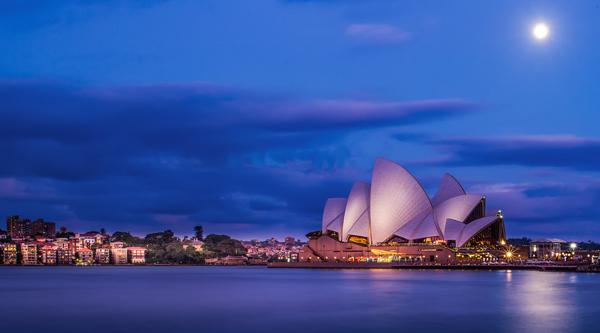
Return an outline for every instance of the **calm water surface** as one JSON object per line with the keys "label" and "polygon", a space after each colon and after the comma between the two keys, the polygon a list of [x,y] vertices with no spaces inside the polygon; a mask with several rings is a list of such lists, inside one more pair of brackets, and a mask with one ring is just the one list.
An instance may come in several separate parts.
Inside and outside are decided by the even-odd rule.
{"label": "calm water surface", "polygon": [[600,274],[552,273],[520,271],[479,272],[473,271],[315,270],[287,269],[268,269],[260,267],[93,267],[87,268],[65,267],[0,267],[0,332],[187,332],[391,332],[600,332]]}

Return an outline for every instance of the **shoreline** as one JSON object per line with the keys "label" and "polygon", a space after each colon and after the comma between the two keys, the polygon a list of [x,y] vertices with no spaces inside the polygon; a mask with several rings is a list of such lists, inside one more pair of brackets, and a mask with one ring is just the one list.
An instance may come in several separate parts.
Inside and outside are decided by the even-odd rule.
{"label": "shoreline", "polygon": [[588,266],[566,265],[516,265],[514,264],[500,265],[410,265],[394,263],[348,263],[338,262],[334,263],[330,262],[301,262],[295,263],[277,262],[277,263],[268,263],[267,268],[290,268],[313,269],[384,269],[407,270],[474,270],[487,271],[510,270],[526,270],[535,271],[558,272],[571,272],[594,273],[600,273],[600,268]]}
{"label": "shoreline", "polygon": [[3,267],[10,267],[35,268],[44,267],[57,268],[72,267],[77,268],[100,267],[179,267],[177,266],[186,267],[194,267],[192,266],[201,267],[250,267],[267,266],[266,264],[244,265],[219,265],[209,264],[211,265],[203,264],[103,264],[81,265],[41,265],[43,264],[35,265],[4,265],[0,264],[0,269]]}
{"label": "shoreline", "polygon": [[477,264],[473,265],[410,265],[394,263],[355,263],[333,262],[273,262],[262,265],[205,265],[199,264],[148,264],[136,265],[132,264],[116,265],[112,264],[100,265],[0,265],[0,270],[2,267],[21,268],[38,268],[42,267],[57,268],[75,268],[120,267],[126,268],[139,267],[260,267],[280,269],[359,269],[357,270],[372,269],[405,270],[432,270],[463,271],[467,270],[478,271],[526,270],[531,271],[556,272],[600,273],[600,267],[596,266],[558,265],[518,265],[514,264],[500,265],[481,265]]}

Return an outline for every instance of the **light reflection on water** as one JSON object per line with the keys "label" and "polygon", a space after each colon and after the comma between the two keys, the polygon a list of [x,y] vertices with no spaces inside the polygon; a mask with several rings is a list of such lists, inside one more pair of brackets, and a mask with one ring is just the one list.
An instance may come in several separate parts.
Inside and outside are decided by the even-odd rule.
{"label": "light reflection on water", "polygon": [[519,283],[515,284],[514,288],[510,288],[506,298],[507,311],[514,311],[516,314],[516,320],[512,323],[515,329],[530,331],[541,331],[547,328],[558,331],[566,332],[575,324],[570,321],[573,315],[575,308],[577,295],[574,295],[573,286],[569,285],[576,277],[576,273],[559,273],[537,272],[529,272],[529,274],[522,274]]}
{"label": "light reflection on water", "polygon": [[519,271],[502,271],[368,270],[332,270],[268,269],[260,267],[93,267],[89,268],[57,267],[18,268],[0,267],[0,319],[3,331],[17,330],[21,332],[80,332],[83,326],[86,333],[105,332],[243,332],[270,331],[315,333],[322,332],[399,332],[403,331],[426,332],[588,332],[597,330],[600,314],[600,275],[588,274]]}

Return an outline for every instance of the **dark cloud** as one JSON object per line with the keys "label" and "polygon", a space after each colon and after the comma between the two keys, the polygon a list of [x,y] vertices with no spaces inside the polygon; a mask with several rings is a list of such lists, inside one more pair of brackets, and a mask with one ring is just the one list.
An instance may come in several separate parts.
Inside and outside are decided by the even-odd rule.
{"label": "dark cloud", "polygon": [[[360,176],[345,168],[344,162],[351,154],[343,145],[344,136],[357,129],[399,126],[427,122],[462,114],[472,107],[470,103],[457,100],[403,102],[363,100],[307,100],[259,94],[205,83],[111,88],[81,87],[48,83],[0,82],[0,147],[4,159],[0,166],[0,179],[7,185],[2,193],[3,202],[0,206],[6,215],[16,213],[37,215],[93,228],[123,226],[145,231],[164,225],[176,230],[187,229],[194,223],[207,223],[266,227],[285,223],[292,230],[307,231],[306,221],[317,225],[325,196],[345,195],[354,179]],[[42,180],[46,187],[43,191],[33,190]]]}
{"label": "dark cloud", "polygon": [[[134,87],[115,89],[85,89],[63,86],[5,82],[0,85],[0,101],[3,109],[0,136],[7,163],[0,167],[0,174],[65,178],[88,178],[101,175],[119,174],[113,168],[118,168],[122,174],[131,174],[137,167],[167,161],[170,156],[195,159],[202,164],[224,163],[227,159],[251,152],[275,152],[281,149],[314,147],[317,143],[331,141],[349,130],[368,127],[397,126],[436,120],[465,112],[472,105],[461,101],[422,101],[405,103],[349,100],[319,101],[296,100],[279,97],[260,96],[232,89],[205,84]],[[160,155],[160,161],[149,161]]]}
{"label": "dark cloud", "polygon": [[558,179],[553,181],[542,181],[533,183],[510,183],[488,184],[474,187],[470,190],[479,193],[485,193],[490,199],[489,204],[494,206],[488,209],[503,209],[509,234],[513,236],[550,237],[577,239],[597,239],[595,232],[600,232],[600,225],[597,220],[600,215],[600,183],[595,180],[587,180],[575,182],[562,181]]}
{"label": "dark cloud", "polygon": [[588,138],[572,136],[513,136],[501,138],[465,138],[438,140],[430,140],[429,143],[436,145],[449,155],[448,159],[441,161],[440,164],[470,166],[495,165],[516,165],[530,167],[558,167],[592,171],[600,170],[600,140],[595,138]]}

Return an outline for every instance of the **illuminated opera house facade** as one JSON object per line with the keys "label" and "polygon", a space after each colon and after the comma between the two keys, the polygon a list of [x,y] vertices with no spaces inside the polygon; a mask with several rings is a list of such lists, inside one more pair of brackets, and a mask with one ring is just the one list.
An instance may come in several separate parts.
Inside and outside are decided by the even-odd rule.
{"label": "illuminated opera house facade", "polygon": [[467,257],[472,253],[492,255],[494,248],[504,244],[505,232],[503,217],[500,211],[486,215],[486,196],[475,194],[467,194],[457,180],[449,174],[444,175],[436,194],[431,198],[427,195],[419,181],[403,167],[389,160],[378,158],[375,163],[370,184],[363,182],[355,182],[347,198],[329,198],[324,207],[321,230],[312,232],[307,235],[309,241],[300,254],[300,261],[336,261],[421,262],[448,263],[462,256]]}

